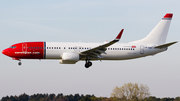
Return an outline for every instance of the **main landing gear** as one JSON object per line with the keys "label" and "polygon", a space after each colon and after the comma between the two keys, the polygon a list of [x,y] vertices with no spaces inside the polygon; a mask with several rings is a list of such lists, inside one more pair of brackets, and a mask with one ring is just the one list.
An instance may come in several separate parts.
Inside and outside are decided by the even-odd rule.
{"label": "main landing gear", "polygon": [[91,63],[89,59],[86,59],[85,67],[88,68],[91,66],[92,66],[92,61]]}

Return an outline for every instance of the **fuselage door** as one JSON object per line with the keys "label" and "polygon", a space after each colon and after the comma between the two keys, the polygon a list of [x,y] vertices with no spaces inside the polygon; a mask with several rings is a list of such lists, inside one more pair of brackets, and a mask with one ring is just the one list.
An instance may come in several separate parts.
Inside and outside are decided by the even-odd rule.
{"label": "fuselage door", "polygon": [[144,46],[142,44],[140,47],[140,54],[144,54]]}
{"label": "fuselage door", "polygon": [[22,46],[22,52],[27,52],[27,44],[23,43]]}

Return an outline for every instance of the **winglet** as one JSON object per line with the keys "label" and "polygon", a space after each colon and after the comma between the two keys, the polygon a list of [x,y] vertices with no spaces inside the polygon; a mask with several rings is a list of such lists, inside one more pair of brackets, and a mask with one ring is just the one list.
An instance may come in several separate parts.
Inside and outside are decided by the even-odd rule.
{"label": "winglet", "polygon": [[115,40],[119,40],[121,37],[124,30],[123,28],[118,35],[115,39]]}

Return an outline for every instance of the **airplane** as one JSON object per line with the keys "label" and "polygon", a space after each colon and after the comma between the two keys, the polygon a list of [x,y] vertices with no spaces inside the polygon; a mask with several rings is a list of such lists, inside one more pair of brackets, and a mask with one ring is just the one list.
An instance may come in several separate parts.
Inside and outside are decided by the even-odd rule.
{"label": "airplane", "polygon": [[59,59],[59,63],[62,64],[74,64],[79,61],[85,61],[85,67],[88,68],[93,65],[91,61],[100,60],[122,60],[133,59],[148,56],[154,55],[161,52],[165,51],[169,48],[168,47],[178,42],[178,41],[167,43],[165,43],[168,32],[173,15],[172,13],[167,13],[162,19],[146,37],[140,40],[135,41],[127,43],[117,43],[120,39],[124,30],[125,29],[122,29],[115,39],[109,42],[102,43],[98,43],[70,42],[23,42],[12,45],[8,48],[3,50],[2,53],[10,57],[14,60],[18,60],[19,61],[18,65],[21,65],[21,59]]}

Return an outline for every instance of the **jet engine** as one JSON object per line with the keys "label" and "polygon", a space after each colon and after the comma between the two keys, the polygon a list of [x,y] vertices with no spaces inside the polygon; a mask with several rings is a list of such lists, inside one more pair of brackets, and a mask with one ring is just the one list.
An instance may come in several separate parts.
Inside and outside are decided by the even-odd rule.
{"label": "jet engine", "polygon": [[78,61],[79,61],[80,56],[79,55],[78,53],[70,52],[66,52],[61,55],[62,59],[60,60],[59,61],[60,64],[74,64]]}

